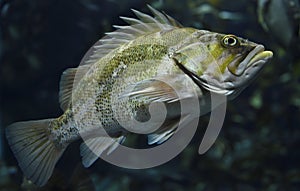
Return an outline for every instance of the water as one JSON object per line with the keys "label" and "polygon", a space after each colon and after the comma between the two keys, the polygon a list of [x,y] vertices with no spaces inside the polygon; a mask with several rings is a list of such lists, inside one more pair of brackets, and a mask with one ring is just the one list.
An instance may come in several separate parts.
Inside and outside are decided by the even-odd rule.
{"label": "water", "polygon": [[[190,145],[177,157],[163,166],[147,170],[131,170],[118,168],[100,159],[82,176],[91,178],[95,189],[112,190],[175,190],[179,191],[200,190],[300,190],[300,171],[299,167],[300,155],[300,132],[299,128],[300,120],[299,99],[300,95],[299,18],[299,1],[285,0],[256,1],[240,0],[229,1],[225,0],[190,0],[184,1],[168,0],[132,1],[128,0],[120,1],[75,0],[55,1],[51,0],[45,1],[33,0],[29,1],[11,1],[5,9],[5,14],[0,14],[0,51],[2,55],[0,65],[0,86],[1,100],[0,131],[0,162],[6,168],[0,168],[0,174],[4,173],[6,178],[1,181],[0,190],[33,190],[37,189],[31,183],[23,180],[23,176],[4,138],[4,127],[15,121],[46,118],[59,116],[62,112],[59,107],[58,94],[60,75],[65,69],[77,66],[84,54],[91,45],[112,29],[112,25],[124,25],[119,16],[132,16],[130,7],[149,13],[146,7],[147,2],[177,19],[185,26],[199,27],[218,32],[235,34],[263,44],[274,52],[274,59],[262,71],[257,79],[236,99],[228,103],[225,124],[217,141],[205,155],[198,156],[197,151],[203,131],[200,127]],[[55,175],[46,189],[50,190],[56,185],[62,185],[61,181],[70,183],[76,164],[80,163],[79,143],[74,143],[69,147],[57,166]],[[285,15],[285,21],[276,21],[277,12]],[[209,116],[202,118],[200,126],[205,126]],[[275,3],[282,3],[280,12]],[[278,27],[278,22],[283,26],[288,24],[288,28]],[[134,137],[129,144],[137,142]],[[206,11],[200,11],[207,5]],[[16,171],[7,171],[10,167]]]}
{"label": "water", "polygon": [[4,128],[2,124],[2,120],[1,111],[0,113],[0,161],[3,161],[4,157]]}

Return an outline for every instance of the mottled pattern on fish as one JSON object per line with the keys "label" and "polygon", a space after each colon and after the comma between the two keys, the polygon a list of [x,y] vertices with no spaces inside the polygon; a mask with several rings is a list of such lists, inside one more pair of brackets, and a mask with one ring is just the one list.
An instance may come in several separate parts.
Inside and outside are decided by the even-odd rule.
{"label": "mottled pattern on fish", "polygon": [[[17,159],[22,170],[27,178],[40,186],[44,185],[50,177],[57,162],[68,145],[77,139],[84,138],[80,148],[84,167],[88,167],[94,163],[103,151],[112,152],[125,137],[129,133],[127,128],[135,125],[135,121],[146,122],[150,119],[149,105],[156,102],[165,104],[167,109],[166,119],[158,130],[149,135],[148,144],[160,143],[164,142],[174,134],[180,120],[181,114],[187,116],[192,113],[181,113],[179,102],[195,97],[199,100],[200,105],[191,105],[191,111],[199,109],[206,112],[210,109],[208,92],[212,92],[233,98],[253,80],[266,61],[272,57],[272,52],[264,50],[263,46],[235,36],[216,33],[204,30],[184,27],[168,15],[161,13],[149,6],[155,17],[133,10],[139,19],[120,17],[130,25],[126,26],[114,26],[119,30],[109,33],[92,47],[88,52],[78,68],[67,69],[62,76],[59,97],[64,114],[58,118],[15,123],[6,128],[6,135],[11,148]],[[140,129],[146,132],[146,126],[140,125]],[[156,110],[156,114],[160,115],[160,110]],[[152,123],[155,127],[157,121]],[[180,92],[180,98],[176,92]]]}
{"label": "mottled pattern on fish", "polygon": [[[158,74],[158,68],[162,65],[168,65],[172,68],[170,64],[171,60],[166,58],[164,63],[162,58],[168,56],[168,47],[166,42],[157,35],[155,34],[151,36],[157,36],[157,43],[154,38],[150,37],[151,41],[140,38],[140,40],[136,40],[135,44],[131,44],[130,47],[122,47],[120,53],[118,50],[114,51],[106,57],[100,60],[91,68],[92,72],[84,79],[78,85],[73,95],[74,99],[72,103],[75,107],[79,104],[78,110],[81,110],[85,105],[86,97],[95,99],[95,107],[96,111],[89,110],[89,112],[97,112],[98,120],[101,120],[103,127],[108,128],[115,125],[119,127],[117,121],[113,119],[113,115],[111,99],[112,96],[118,96],[117,91],[120,95],[128,85],[119,81],[120,78],[125,79],[132,78],[131,82],[132,84],[154,77]],[[174,68],[174,71],[165,71],[171,74],[171,72],[180,72]],[[93,84],[89,83],[93,80]],[[82,127],[86,128],[87,126]],[[174,63],[173,67],[175,67]]]}

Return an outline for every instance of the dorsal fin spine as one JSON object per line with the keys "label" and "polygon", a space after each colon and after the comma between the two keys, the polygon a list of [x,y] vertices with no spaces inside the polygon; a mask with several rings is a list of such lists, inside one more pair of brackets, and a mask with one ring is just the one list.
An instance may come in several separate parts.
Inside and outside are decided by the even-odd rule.
{"label": "dorsal fin spine", "polygon": [[128,26],[125,26],[113,25],[114,28],[119,29],[128,30],[132,31],[136,33],[143,34],[145,31],[140,30],[136,28]]}
{"label": "dorsal fin spine", "polygon": [[165,15],[153,8],[149,5],[147,5],[150,10],[152,13],[156,18],[157,19],[162,23],[167,23],[168,21],[165,16]]}
{"label": "dorsal fin spine", "polygon": [[149,29],[150,32],[152,30],[152,26],[150,29],[150,25],[145,23],[142,21],[134,18],[124,17],[119,17],[126,22],[131,25],[141,25],[148,29]]}
{"label": "dorsal fin spine", "polygon": [[157,20],[149,15],[143,13],[134,9],[132,9],[132,10],[138,18],[142,21],[146,23],[159,23]]}
{"label": "dorsal fin spine", "polygon": [[88,56],[85,56],[80,65],[92,64],[97,62],[101,58],[108,54],[112,51],[129,42],[141,36],[162,30],[166,30],[174,28],[182,27],[176,20],[164,13],[158,11],[148,5],[149,9],[153,13],[153,17],[149,15],[133,9],[131,10],[134,12],[138,19],[134,18],[124,17],[121,16],[120,18],[130,25],[124,26],[113,26],[119,30],[112,32],[106,33],[107,36],[97,42],[87,53]]}

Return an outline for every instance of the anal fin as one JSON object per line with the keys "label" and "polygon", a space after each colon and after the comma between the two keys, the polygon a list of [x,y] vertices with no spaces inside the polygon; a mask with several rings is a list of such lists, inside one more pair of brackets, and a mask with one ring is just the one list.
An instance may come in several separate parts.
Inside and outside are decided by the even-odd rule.
{"label": "anal fin", "polygon": [[108,150],[107,154],[109,154],[114,150],[115,150],[120,143],[122,143],[125,138],[126,137],[122,136],[118,138],[102,137],[91,138],[86,140],[81,144],[80,149],[80,153],[82,157],[82,162],[84,166],[84,167],[88,167],[92,165],[99,157],[104,151]]}

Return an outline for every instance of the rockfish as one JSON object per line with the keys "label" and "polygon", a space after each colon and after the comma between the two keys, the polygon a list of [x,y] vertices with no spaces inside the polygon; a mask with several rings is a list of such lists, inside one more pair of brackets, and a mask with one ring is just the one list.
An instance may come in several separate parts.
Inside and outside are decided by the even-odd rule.
{"label": "rockfish", "polygon": [[[166,14],[160,12],[149,6],[152,16],[133,10],[137,18],[120,17],[129,24],[125,26],[114,26],[117,30],[107,34],[94,45],[87,53],[78,67],[67,69],[62,75],[60,85],[59,100],[64,113],[57,118],[14,123],[6,128],[6,136],[9,144],[25,176],[39,186],[46,184],[52,173],[55,165],[69,144],[85,136],[84,141],[80,147],[83,164],[86,168],[93,164],[100,154],[105,151],[112,152],[121,143],[132,128],[148,135],[148,144],[159,144],[165,141],[175,133],[180,120],[180,102],[195,97],[199,100],[199,105],[188,106],[194,109],[201,109],[201,114],[209,111],[209,101],[208,97],[210,92],[223,95],[231,99],[238,95],[257,75],[263,66],[272,56],[272,51],[265,51],[264,46],[236,36],[232,34],[224,34],[182,26],[179,22]],[[151,118],[153,114],[160,115],[160,111],[153,106],[155,112],[150,113],[152,103],[163,103],[166,107],[166,114],[163,121],[154,121],[152,125],[158,127],[153,133],[153,127],[145,125]],[[138,128],[133,124],[141,124]],[[190,113],[184,113],[187,117]]]}

